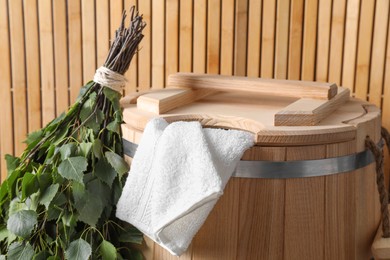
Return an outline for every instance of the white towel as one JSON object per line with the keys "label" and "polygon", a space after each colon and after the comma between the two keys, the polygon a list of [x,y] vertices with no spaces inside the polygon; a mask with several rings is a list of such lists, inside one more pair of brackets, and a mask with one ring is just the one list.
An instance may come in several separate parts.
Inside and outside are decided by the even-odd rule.
{"label": "white towel", "polygon": [[180,255],[185,252],[192,239],[206,219],[219,197],[223,194],[223,190],[234,170],[244,151],[253,145],[253,135],[243,131],[215,129],[203,129],[199,122],[176,122],[169,125],[164,119],[157,118],[150,121],[147,125],[133,160],[130,172],[117,206],[116,216],[121,219],[132,224],[149,237],[175,255]]}

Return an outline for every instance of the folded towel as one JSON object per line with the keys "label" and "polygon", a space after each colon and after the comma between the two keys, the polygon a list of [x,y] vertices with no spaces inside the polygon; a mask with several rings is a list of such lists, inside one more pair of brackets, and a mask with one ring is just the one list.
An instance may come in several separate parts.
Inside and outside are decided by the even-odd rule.
{"label": "folded towel", "polygon": [[147,125],[132,162],[132,166],[121,196],[118,202],[116,214],[118,218],[130,223],[139,229],[146,235],[175,255],[180,255],[185,252],[194,236],[206,219],[219,197],[223,194],[223,190],[234,170],[244,151],[253,145],[253,138],[251,134],[243,131],[215,129],[203,129],[199,122],[177,122],[169,124],[163,119],[157,118],[150,121]]}

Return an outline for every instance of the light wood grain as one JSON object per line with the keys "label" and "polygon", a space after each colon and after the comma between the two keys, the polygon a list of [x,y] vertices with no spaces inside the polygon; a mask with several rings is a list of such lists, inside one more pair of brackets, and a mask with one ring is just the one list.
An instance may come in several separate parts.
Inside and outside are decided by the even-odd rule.
{"label": "light wood grain", "polygon": [[221,51],[220,62],[220,73],[224,75],[232,75],[233,71],[234,39],[234,16],[235,0],[226,0],[222,2],[222,9],[221,13],[222,17],[221,24],[221,42],[220,47]]}
{"label": "light wood grain", "polygon": [[58,116],[69,108],[69,92],[68,88],[69,84],[68,79],[68,51],[67,40],[66,9],[66,2],[61,0],[62,1],[53,1],[53,21],[54,43],[54,55],[55,61],[54,65],[55,69],[55,78],[56,100],[56,116]]}
{"label": "light wood grain", "polygon": [[235,14],[235,32],[234,55],[234,66],[233,75],[242,76],[246,75],[246,67],[247,61],[246,57],[247,49],[247,35],[248,13],[248,5],[247,1],[236,1]]}
{"label": "light wood grain", "polygon": [[[126,78],[128,81],[124,88],[124,95],[137,91],[138,81],[138,55],[134,55],[130,64],[128,71],[124,74]],[[129,24],[130,20],[130,14],[129,12],[131,7],[135,5],[135,11],[139,10],[138,9],[137,2],[139,1],[135,0],[125,0],[124,3],[124,8],[126,11],[128,15],[125,20],[126,20],[126,24]]]}
{"label": "light wood grain", "polygon": [[[356,259],[369,259],[372,254],[370,249],[371,245],[374,240],[375,234],[380,222],[379,212],[379,200],[375,180],[375,168],[374,163],[368,166],[355,172],[355,185],[356,201],[360,203],[356,211],[356,216],[355,243],[360,246],[355,248]],[[368,211],[372,214],[367,214]]]}
{"label": "light wood grain", "polygon": [[249,19],[248,26],[248,38],[247,71],[247,76],[252,77],[260,77],[261,49],[261,38],[262,32],[261,34],[262,8],[262,0],[250,0],[249,2],[248,21]]}
{"label": "light wood grain", "polygon": [[220,198],[204,224],[199,231],[193,241],[192,248],[192,259],[195,260],[223,259],[232,260],[236,259],[237,255],[238,231],[239,211],[237,210],[239,206],[239,202],[240,184],[238,180],[232,180],[229,181],[224,190],[224,195]]}
{"label": "light wood grain", "polygon": [[52,120],[53,120],[56,114],[55,97],[55,92],[54,65],[53,40],[53,31],[51,15],[52,9],[52,1],[48,0],[44,0],[38,2],[39,20],[40,50],[41,70],[41,84],[42,106],[42,124],[45,125]]}
{"label": "light wood grain", "polygon": [[[26,84],[28,89],[27,93],[28,109],[28,132],[37,131],[41,126],[41,102],[40,79],[40,60],[39,53],[38,22],[37,4],[33,1],[24,1],[23,4],[24,23],[25,33],[25,42],[29,43],[25,45],[26,55]],[[8,37],[1,37],[1,39],[7,40]],[[2,55],[7,55],[5,50]]]}
{"label": "light wood grain", "polygon": [[109,0],[96,0],[96,28],[97,32],[96,38],[97,66],[102,66],[104,63],[108,54],[110,37],[110,27],[109,4]]}
{"label": "light wood grain", "polygon": [[[169,75],[178,71],[179,65],[178,48],[179,50],[179,32],[178,34],[179,26],[179,0],[165,0],[166,8],[166,13],[165,20],[166,18],[165,25],[166,23],[165,30],[166,36],[165,38],[166,42],[165,47],[165,51],[166,55],[165,60],[165,80],[167,79]],[[165,81],[164,86],[166,85],[166,81]]]}
{"label": "light wood grain", "polygon": [[355,89],[356,97],[366,100],[367,98],[369,78],[370,55],[372,40],[372,35],[374,15],[374,6],[375,2],[368,0],[361,0],[361,9],[359,27],[359,33],[358,42],[356,72],[355,85]]}
{"label": "light wood grain", "polygon": [[[286,180],[285,195],[285,209],[284,254],[292,259],[315,259],[322,258],[318,252],[324,252],[324,228],[325,214],[324,210],[325,198],[325,177],[312,178],[290,179]],[[301,160],[315,158],[326,158],[325,146],[307,146],[305,147],[287,148],[286,160]]]}
{"label": "light wood grain", "polygon": [[385,71],[383,93],[384,93],[383,98],[383,107],[382,111],[383,115],[382,118],[383,126],[387,128],[388,129],[390,129],[390,102],[387,101],[390,100],[390,21],[389,19],[388,28],[387,48],[386,52]]}
{"label": "light wood grain", "polygon": [[180,3],[180,32],[179,34],[180,38],[179,43],[180,41],[179,52],[179,70],[183,72],[191,72],[192,68],[192,63],[193,31],[193,0],[181,0]]}
{"label": "light wood grain", "polygon": [[328,82],[334,82],[340,86],[341,78],[342,66],[343,48],[345,16],[346,0],[333,0],[332,20],[331,25],[332,26],[331,33],[330,51],[329,68],[329,73]]}
{"label": "light wood grain", "polygon": [[[179,107],[165,114],[159,115],[170,122],[182,120],[187,121],[198,121],[203,125],[207,127],[217,127],[231,129],[242,129],[253,133],[257,144],[271,146],[279,146],[282,142],[284,145],[315,144],[323,144],[335,142],[345,142],[355,139],[357,134],[356,129],[359,125],[359,120],[369,120],[365,118],[379,118],[380,113],[378,109],[373,106],[368,107],[357,100],[352,100],[337,110],[328,118],[326,118],[317,125],[309,128],[305,126],[274,126],[274,115],[279,111],[291,103],[291,99],[287,99],[283,101],[280,97],[276,99],[268,96],[261,96],[249,95],[242,93],[225,93],[221,92],[198,101],[194,102],[192,106],[187,106]],[[124,120],[130,126],[136,129],[143,130],[147,122],[156,115],[152,113],[138,109],[136,105],[129,104],[124,111]],[[364,137],[363,133],[359,138],[359,147],[364,150]]]}
{"label": "light wood grain", "polygon": [[344,52],[342,72],[342,85],[350,89],[353,91],[355,76],[356,53],[357,43],[358,28],[360,5],[360,0],[350,0],[347,4],[347,8],[345,30],[344,48]]}
{"label": "light wood grain", "polygon": [[152,78],[151,80],[153,88],[163,88],[165,85],[165,62],[164,64],[165,46],[164,24],[165,16],[165,0],[153,0],[152,3],[152,12],[153,16],[152,23],[152,65],[151,63],[152,71]]}
{"label": "light wood grain", "polygon": [[[283,259],[284,249],[284,237],[283,239],[284,227],[285,189],[285,180],[280,180],[266,179],[262,180],[258,179],[240,179],[240,205],[239,210],[240,214],[239,223],[238,250],[237,259]],[[284,160],[285,153],[282,150],[280,154],[275,160]],[[270,212],[264,209],[272,209]]]}
{"label": "light wood grain", "polygon": [[191,103],[202,98],[210,95],[216,92],[215,91],[204,89],[195,90],[187,89],[168,88],[163,91],[158,91],[147,94],[140,96],[137,100],[137,108],[146,111],[159,115],[159,114],[163,114],[168,112],[175,108],[183,106]]}
{"label": "light wood grain", "polygon": [[[378,223],[379,213],[373,167],[371,166],[353,172],[320,177],[279,180],[275,179],[245,179],[231,178],[228,188],[239,180],[239,187],[235,189],[225,189],[225,194],[219,202],[194,240],[192,246],[185,256],[185,259],[220,259],[221,255],[226,259],[282,259],[286,256],[293,259],[367,259],[370,253],[369,248]],[[274,137],[279,137],[277,142],[278,147],[269,147],[270,143],[253,147],[244,154],[243,159],[277,161],[311,160],[348,155],[364,149],[364,138],[369,133],[376,143],[380,137],[380,114],[377,108],[357,100],[350,101],[332,115],[333,119],[326,119],[321,126],[307,128],[306,134],[301,137],[301,142],[291,146],[285,138],[295,134],[297,127],[284,128],[286,132],[278,136],[270,126],[265,126],[267,118],[261,119],[266,113],[264,100],[255,105],[256,98],[249,97],[245,99],[239,96],[218,93],[192,105],[177,109],[166,115],[168,122],[176,121],[171,119],[181,114],[183,120],[196,120],[200,119],[185,113],[201,114],[205,111],[212,111],[218,114],[225,114],[227,118],[236,112],[226,106],[221,106],[224,101],[243,110],[237,112],[248,117],[252,114],[249,110],[262,111],[261,115],[257,114],[259,122],[263,123],[268,133],[273,132]],[[320,145],[316,129],[330,129],[330,124],[336,126],[339,120],[345,125],[349,125],[355,129],[356,136],[348,140],[339,140],[333,139],[336,133],[333,127],[332,134],[327,137],[328,143]],[[128,113],[134,108],[128,107],[124,112],[126,122],[133,130],[132,136],[139,135],[144,128],[134,129]],[[171,259],[172,257],[155,244],[154,259]],[[211,118],[205,126],[220,127],[218,120],[224,120],[223,116]],[[148,122],[149,113],[138,110],[138,114],[132,113],[133,120],[138,121],[137,117],[144,117]],[[265,129],[259,129],[262,137],[266,135]],[[234,200],[239,206],[231,206]],[[359,113],[358,106],[364,106]],[[310,140],[315,136],[315,144]],[[230,231],[232,235],[225,233]]]}
{"label": "light wood grain", "polygon": [[[356,198],[355,189],[355,172],[350,172],[337,175],[332,175],[325,178],[325,239],[324,237],[325,250],[324,259],[356,259],[355,250],[356,245],[355,240],[356,208],[358,203],[352,198]],[[356,145],[354,141],[344,143],[330,144],[326,146],[326,157],[329,158],[347,155],[355,153]]]}
{"label": "light wood grain", "polygon": [[[382,222],[381,222],[376,233],[374,240],[372,244],[371,250],[374,257],[379,260],[384,259],[389,259],[390,257],[390,239],[388,238],[384,238],[383,235],[382,226]],[[390,207],[388,207],[389,209],[390,211]]]}
{"label": "light wood grain", "polygon": [[314,0],[312,1],[305,1],[305,5],[304,28],[303,40],[302,57],[302,65],[301,80],[309,80],[314,81],[315,63],[315,54],[316,48],[317,30],[318,0]]}
{"label": "light wood grain", "polygon": [[274,57],[275,35],[275,30],[276,0],[263,0],[263,14],[262,33],[262,37],[261,60],[261,72],[260,74],[262,78],[272,78],[274,73]]}
{"label": "light wood grain", "polygon": [[205,89],[221,91],[247,92],[254,93],[268,94],[280,96],[285,96],[302,98],[329,99],[335,96],[337,92],[337,86],[333,84],[313,82],[280,80],[255,78],[251,78],[235,76],[235,77],[219,75],[214,75],[186,73],[178,73],[169,76],[168,85],[172,87],[187,87],[195,89]]}
{"label": "light wood grain", "polygon": [[282,110],[275,114],[275,126],[297,126],[302,125],[311,126],[316,125],[322,120],[326,118],[330,115],[337,109],[350,99],[350,93],[349,89],[345,88],[339,87],[338,93],[335,97],[328,101],[317,100],[311,99],[300,99],[297,101],[286,107]]}
{"label": "light wood grain", "polygon": [[94,76],[97,67],[96,62],[96,53],[95,16],[94,10],[95,6],[94,1],[82,0],[82,8],[81,6],[82,14],[82,36],[83,58],[83,83],[85,84],[91,80]]}
{"label": "light wood grain", "polygon": [[289,42],[288,44],[289,34],[289,19],[290,11],[289,13],[290,4],[290,0],[278,0],[277,5],[276,28],[276,36],[275,59],[275,72],[274,76],[278,79],[287,79],[288,57],[288,50]]}
{"label": "light wood grain", "polygon": [[[14,144],[16,154],[21,154],[25,146],[24,144],[19,141],[25,139],[27,132],[27,123],[26,102],[25,61],[24,38],[23,30],[10,30],[11,54],[11,67],[13,99],[13,104],[20,104],[13,107],[13,112],[14,134],[17,141]],[[19,28],[23,29],[23,17],[22,0],[18,0],[9,2],[10,16],[9,18],[10,28]]]}
{"label": "light wood grain", "polygon": [[303,22],[303,18],[304,0],[293,0],[291,3],[290,29],[289,42],[289,49],[288,72],[288,79],[295,80],[299,80],[301,72],[301,65],[300,67],[301,62],[302,42]]}
{"label": "light wood grain", "polygon": [[123,10],[124,10],[123,5],[123,1],[121,0],[109,0],[110,8],[109,6],[110,16],[110,40],[114,39],[115,35],[115,32],[119,26],[122,16]]}
{"label": "light wood grain", "polygon": [[[11,89],[11,61],[9,49],[9,26],[7,14],[7,0],[0,0],[0,39],[2,39],[0,42],[0,51],[2,54],[2,58],[3,60],[0,64],[0,78],[2,79],[0,82],[0,93],[2,100],[1,105],[2,111],[2,119],[0,125],[1,126],[0,133],[0,154],[2,159],[7,154],[14,154],[14,135],[12,126],[13,120],[12,100]],[[6,165],[3,161],[1,164],[1,181],[4,181],[7,175]]]}
{"label": "light wood grain", "polygon": [[386,52],[387,29],[388,25],[389,17],[389,1],[383,0],[377,0],[375,10],[375,16],[373,41],[372,45],[371,62],[370,78],[369,85],[369,102],[374,104],[380,107],[382,100],[382,91]]}
{"label": "light wood grain", "polygon": [[204,73],[206,70],[206,36],[207,22],[206,24],[207,18],[207,0],[198,0],[194,4],[194,18],[193,25],[194,29],[193,38],[193,72]]}
{"label": "light wood grain", "polygon": [[208,6],[207,11],[208,9],[207,24],[207,70],[206,70],[208,74],[219,74],[220,62],[220,28],[221,6],[221,2],[218,0],[208,0]]}
{"label": "light wood grain", "polygon": [[316,74],[316,80],[326,82],[328,79],[329,50],[330,34],[331,15],[332,5],[332,1],[326,0],[319,0],[318,23],[318,32],[317,43]]}
{"label": "light wood grain", "polygon": [[[139,12],[144,15],[144,21],[150,26],[146,26],[143,32],[144,38],[139,46],[138,59],[138,91],[144,91],[148,89],[153,85],[156,88],[160,88],[164,86],[164,37],[163,33],[164,31],[164,4],[159,1],[153,1],[153,7],[150,0],[145,1],[138,1]],[[152,18],[152,13],[154,14],[153,19]]]}
{"label": "light wood grain", "polygon": [[358,259],[355,251],[356,245],[355,239],[356,211],[357,204],[355,199],[351,199],[356,197],[355,190],[355,181],[356,172],[351,172],[327,177],[325,184],[325,235],[324,239],[325,251],[324,259]]}
{"label": "light wood grain", "polygon": [[70,102],[74,103],[79,93],[80,88],[83,82],[82,56],[82,46],[81,23],[81,11],[80,0],[68,0],[68,32],[69,58],[69,72],[70,94]]}

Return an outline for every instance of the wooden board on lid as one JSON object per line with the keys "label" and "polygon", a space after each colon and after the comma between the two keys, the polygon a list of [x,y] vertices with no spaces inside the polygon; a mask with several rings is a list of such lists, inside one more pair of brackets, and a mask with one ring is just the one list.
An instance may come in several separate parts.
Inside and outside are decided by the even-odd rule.
{"label": "wooden board on lid", "polygon": [[124,121],[131,127],[142,131],[147,123],[150,119],[157,116],[162,117],[171,122],[182,120],[188,121],[195,120],[199,121],[206,127],[214,127],[245,130],[253,133],[257,144],[272,146],[289,145],[307,145],[343,142],[355,139],[356,135],[356,128],[354,124],[350,123],[353,119],[359,118],[369,113],[374,116],[379,115],[380,111],[374,107],[368,111],[364,108],[370,104],[356,99],[352,99],[334,111],[329,117],[325,118],[315,126],[275,126],[274,121],[275,114],[287,107],[289,104],[293,103],[298,99],[287,97],[277,97],[266,95],[261,95],[241,93],[229,93],[218,92],[186,105],[173,109],[168,112],[159,115],[140,109],[134,101],[124,104]]}

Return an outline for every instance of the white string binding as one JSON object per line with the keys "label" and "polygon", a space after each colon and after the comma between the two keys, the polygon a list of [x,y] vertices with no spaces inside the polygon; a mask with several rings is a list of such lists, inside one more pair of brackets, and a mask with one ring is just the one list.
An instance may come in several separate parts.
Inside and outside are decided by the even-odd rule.
{"label": "white string binding", "polygon": [[103,66],[100,66],[96,71],[93,81],[100,84],[101,85],[112,89],[117,92],[122,93],[122,87],[126,85],[127,81],[127,79],[122,75]]}

